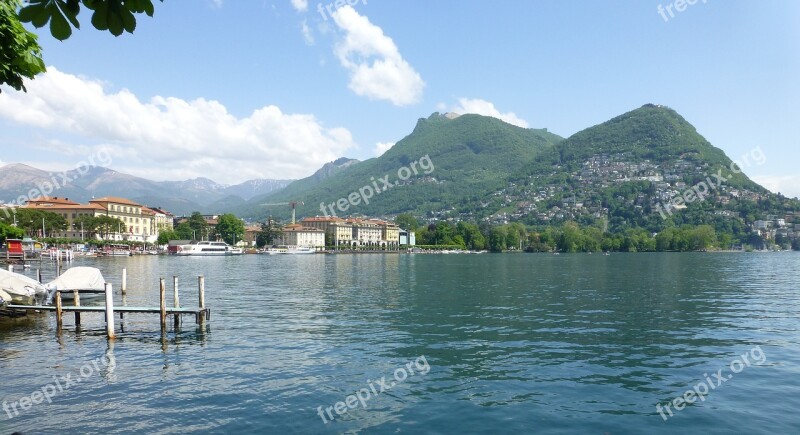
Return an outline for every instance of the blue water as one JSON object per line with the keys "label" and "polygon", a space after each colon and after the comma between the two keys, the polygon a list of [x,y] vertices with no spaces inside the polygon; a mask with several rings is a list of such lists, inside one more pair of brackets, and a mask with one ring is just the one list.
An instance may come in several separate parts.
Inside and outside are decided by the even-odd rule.
{"label": "blue water", "polygon": [[[800,254],[601,254],[597,255],[493,254],[475,255],[383,255],[249,256],[216,258],[139,257],[79,260],[74,264],[98,266],[115,286],[116,305],[124,303],[118,291],[122,267],[127,268],[129,289],[124,304],[158,306],[158,277],[166,277],[170,304],[173,274],[178,276],[182,305],[197,305],[197,275],[206,276],[206,304],[212,309],[212,318],[202,329],[188,316],[177,332],[171,324],[163,337],[156,315],[129,315],[117,321],[118,339],[108,343],[101,314],[84,314],[80,329],[67,314],[62,333],[57,335],[54,314],[45,314],[26,320],[0,321],[0,401],[18,408],[0,413],[0,433],[376,433],[798,433],[800,426]],[[686,408],[661,417],[655,405],[669,403],[721,369],[732,377]],[[21,409],[25,397],[43,402]],[[45,278],[56,273],[51,265],[43,264]],[[78,381],[63,389],[66,375]],[[35,392],[50,392],[50,402]]]}

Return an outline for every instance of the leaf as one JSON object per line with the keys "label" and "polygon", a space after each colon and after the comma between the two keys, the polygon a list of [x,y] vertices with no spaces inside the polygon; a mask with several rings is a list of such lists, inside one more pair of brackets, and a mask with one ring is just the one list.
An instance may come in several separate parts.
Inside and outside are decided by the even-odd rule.
{"label": "leaf", "polygon": [[20,9],[18,16],[21,22],[32,22],[42,11],[42,7],[38,5],[30,5]]}
{"label": "leaf", "polygon": [[136,21],[135,17],[131,12],[126,9],[121,9],[121,15],[122,23],[125,30],[130,33],[133,33],[136,27]]}
{"label": "leaf", "polygon": [[63,14],[70,22],[75,28],[80,28],[80,24],[77,19],[77,15],[79,8],[79,6],[77,10],[70,6],[68,2],[72,0],[68,0],[68,1],[65,5],[64,3],[60,4],[61,10]]}
{"label": "leaf", "polygon": [[64,16],[60,12],[56,10],[51,16],[50,25],[50,31],[53,36],[57,39],[62,41],[67,39],[71,35],[72,31],[71,27]]}
{"label": "leaf", "polygon": [[91,20],[92,24],[96,29],[101,30],[108,30],[108,9],[106,3],[98,3],[92,6],[95,6],[94,12]]}
{"label": "leaf", "polygon": [[148,16],[152,17],[154,13],[154,7],[151,0],[142,0],[144,13],[145,12]]}
{"label": "leaf", "polygon": [[122,19],[118,13],[115,13],[109,10],[107,16],[108,30],[115,36],[120,36],[123,32],[123,23]]}
{"label": "leaf", "polygon": [[25,22],[29,22],[39,29],[47,23],[50,18],[50,13],[46,4],[39,2],[32,2],[29,6],[22,8],[19,13],[20,21]]}
{"label": "leaf", "polygon": [[78,0],[66,0],[65,4],[66,8],[61,8],[68,10],[76,17],[80,10],[80,1]]}

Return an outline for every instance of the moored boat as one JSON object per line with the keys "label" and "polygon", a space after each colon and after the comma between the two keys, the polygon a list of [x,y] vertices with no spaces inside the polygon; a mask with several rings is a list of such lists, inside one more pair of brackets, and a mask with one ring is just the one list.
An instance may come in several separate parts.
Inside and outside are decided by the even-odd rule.
{"label": "moored boat", "polygon": [[233,247],[224,242],[201,241],[197,241],[190,244],[179,246],[175,254],[182,256],[214,256],[235,255],[239,255],[243,254],[243,250],[240,248]]}
{"label": "moored boat", "polygon": [[9,303],[24,305],[41,305],[45,303],[48,295],[48,291],[46,287],[37,281],[24,275],[2,269],[0,269],[0,290],[4,291],[10,298]]}
{"label": "moored boat", "polygon": [[112,244],[107,246],[103,251],[103,255],[110,256],[128,256],[132,255],[131,250],[129,245],[121,244]]}
{"label": "moored boat", "polygon": [[266,249],[260,253],[271,255],[284,254],[312,254],[317,253],[315,249],[310,247],[296,246],[275,246]]}
{"label": "moored boat", "polygon": [[45,285],[50,292],[49,299],[53,301],[56,291],[62,292],[62,300],[69,300],[74,299],[74,290],[89,292],[85,295],[81,294],[81,298],[93,297],[104,297],[105,280],[100,270],[93,267],[71,267],[61,274],[60,276]]}

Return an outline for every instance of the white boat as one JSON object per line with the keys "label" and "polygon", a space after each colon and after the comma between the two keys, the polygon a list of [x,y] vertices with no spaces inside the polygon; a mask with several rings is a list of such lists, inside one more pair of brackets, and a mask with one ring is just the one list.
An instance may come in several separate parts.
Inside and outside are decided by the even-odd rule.
{"label": "white boat", "polygon": [[187,245],[179,246],[176,255],[185,256],[214,256],[235,255],[239,255],[243,254],[243,250],[240,248],[233,247],[224,242],[198,241]]}
{"label": "white boat", "polygon": [[228,254],[229,255],[242,255],[244,254],[244,250],[242,248],[236,247],[230,247]]}
{"label": "white boat", "polygon": [[312,254],[317,253],[315,249],[310,247],[294,246],[276,246],[269,248],[265,249],[262,253],[270,255],[285,254]]}
{"label": "white boat", "polygon": [[0,308],[4,308],[7,304],[12,303],[12,299],[10,295],[6,292],[2,290],[0,290]]}
{"label": "white boat", "polygon": [[9,303],[23,305],[42,305],[47,301],[48,291],[46,287],[34,279],[24,275],[0,269],[0,289],[10,297]]}
{"label": "white boat", "polygon": [[70,300],[74,299],[74,290],[78,290],[91,291],[85,294],[81,294],[81,298],[104,297],[105,283],[106,282],[100,270],[93,267],[71,267],[64,272],[58,277],[45,285],[50,292],[49,300],[54,300],[55,292],[58,291],[62,293],[62,300]]}
{"label": "white boat", "polygon": [[114,244],[107,246],[103,252],[107,256],[130,256],[131,254],[130,246],[123,244]]}

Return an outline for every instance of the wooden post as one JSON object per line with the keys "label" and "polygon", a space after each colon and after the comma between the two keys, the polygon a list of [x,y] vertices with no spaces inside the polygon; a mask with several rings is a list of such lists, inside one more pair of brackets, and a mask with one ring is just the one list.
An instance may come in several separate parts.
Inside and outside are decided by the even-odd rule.
{"label": "wooden post", "polygon": [[122,277],[121,290],[122,294],[126,294],[127,288],[127,272],[126,268],[122,268]]}
{"label": "wooden post", "polygon": [[165,280],[162,278],[160,278],[160,314],[161,326],[162,334],[166,329],[166,309],[165,286]]}
{"label": "wooden post", "polygon": [[56,291],[56,305],[57,325],[57,329],[62,329],[63,319],[62,302],[61,293],[60,291]]}
{"label": "wooden post", "polygon": [[[124,293],[122,296],[122,306],[127,306],[126,296]],[[123,320],[124,318],[124,312],[120,311],[120,320]],[[124,325],[120,326],[123,327]]]}
{"label": "wooden post", "polygon": [[199,301],[199,307],[202,311],[199,314],[198,318],[198,322],[201,326],[205,321],[205,291],[204,276],[200,275],[202,276],[198,276]]}
{"label": "wooden post", "polygon": [[38,280],[41,284],[42,282],[42,276],[41,269],[37,269],[37,274]]}
{"label": "wooden post", "polygon": [[113,294],[112,287],[111,283],[105,283],[106,320],[107,325],[107,333],[108,339],[112,340],[115,339],[115,332],[114,321]]}
{"label": "wooden post", "polygon": [[[75,289],[74,292],[74,304],[76,307],[80,307],[80,295],[79,290]],[[75,311],[75,322],[76,326],[80,326],[80,322],[81,316],[79,311]]]}
{"label": "wooden post", "polygon": [[[180,308],[179,292],[178,287],[178,276],[173,276],[173,290],[174,308]],[[176,329],[179,326],[180,320],[180,314],[176,313],[174,316],[174,323]]]}

